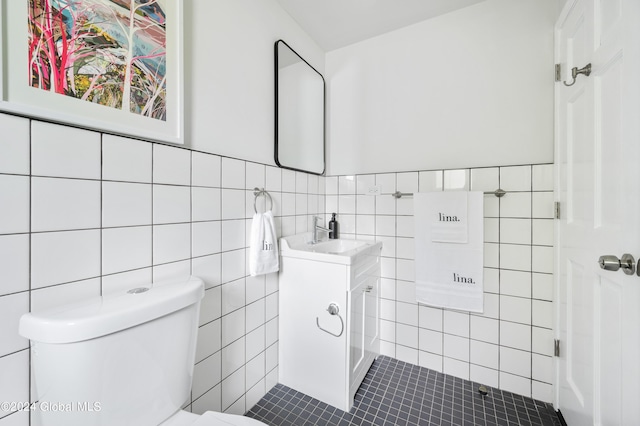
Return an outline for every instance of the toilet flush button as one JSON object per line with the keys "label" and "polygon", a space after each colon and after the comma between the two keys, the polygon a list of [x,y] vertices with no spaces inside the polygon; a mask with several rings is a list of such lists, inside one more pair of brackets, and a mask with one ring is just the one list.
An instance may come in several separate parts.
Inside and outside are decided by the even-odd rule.
{"label": "toilet flush button", "polygon": [[146,287],[141,287],[137,288],[131,289],[126,292],[129,294],[138,294],[146,292],[150,289]]}

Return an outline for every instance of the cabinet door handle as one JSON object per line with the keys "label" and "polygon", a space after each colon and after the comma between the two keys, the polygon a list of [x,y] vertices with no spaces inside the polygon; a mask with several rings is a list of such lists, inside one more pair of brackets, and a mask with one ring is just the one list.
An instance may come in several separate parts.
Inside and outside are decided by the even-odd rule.
{"label": "cabinet door handle", "polygon": [[375,287],[371,286],[368,286],[364,288],[363,292],[370,293],[373,289]]}
{"label": "cabinet door handle", "polygon": [[319,329],[335,337],[339,337],[343,334],[344,330],[344,322],[342,318],[339,313],[339,307],[336,303],[331,303],[326,310],[329,314],[333,316],[337,315],[340,320],[341,324],[341,328],[340,333],[336,334],[332,332],[321,327],[319,323],[319,317],[316,317],[316,324]]}

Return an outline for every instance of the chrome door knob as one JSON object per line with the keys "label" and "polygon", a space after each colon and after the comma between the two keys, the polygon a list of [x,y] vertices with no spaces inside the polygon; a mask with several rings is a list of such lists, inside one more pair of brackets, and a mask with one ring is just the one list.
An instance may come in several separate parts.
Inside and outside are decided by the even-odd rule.
{"label": "chrome door knob", "polygon": [[621,263],[621,267],[626,275],[632,275],[636,272],[636,268],[635,261],[634,257],[630,254],[625,253],[622,257],[620,263]]}
{"label": "chrome door knob", "polygon": [[604,255],[599,257],[599,264],[601,269],[612,271],[616,271],[620,269],[621,264],[617,256],[613,255]]}
{"label": "chrome door knob", "polygon": [[635,260],[633,256],[627,253],[625,253],[620,260],[616,255],[606,255],[600,256],[599,261],[598,261],[601,269],[612,271],[616,271],[622,268],[624,273],[628,275],[635,274],[636,270]]}

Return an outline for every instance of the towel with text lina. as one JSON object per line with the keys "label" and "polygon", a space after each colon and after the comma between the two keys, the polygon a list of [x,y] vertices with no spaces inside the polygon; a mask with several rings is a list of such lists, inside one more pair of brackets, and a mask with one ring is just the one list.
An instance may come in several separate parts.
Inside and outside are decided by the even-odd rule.
{"label": "towel with text lina.", "polygon": [[416,297],[418,302],[432,306],[483,313],[483,250],[484,246],[483,217],[483,206],[484,196],[482,192],[456,192],[415,193],[414,200],[415,257],[416,281]]}
{"label": "towel with text lina.", "polygon": [[255,276],[279,271],[279,261],[278,244],[273,215],[271,211],[263,213],[255,213],[253,217],[249,253],[249,264],[251,276]]}

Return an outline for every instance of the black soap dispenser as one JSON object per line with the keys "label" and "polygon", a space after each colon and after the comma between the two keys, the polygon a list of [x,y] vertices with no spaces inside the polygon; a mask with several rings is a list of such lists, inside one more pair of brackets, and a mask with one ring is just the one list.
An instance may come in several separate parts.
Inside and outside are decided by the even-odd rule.
{"label": "black soap dispenser", "polygon": [[338,239],[339,237],[339,224],[336,220],[336,213],[332,213],[332,217],[328,224],[329,230],[330,230],[329,234],[329,238],[332,239]]}

